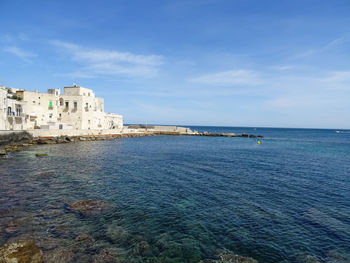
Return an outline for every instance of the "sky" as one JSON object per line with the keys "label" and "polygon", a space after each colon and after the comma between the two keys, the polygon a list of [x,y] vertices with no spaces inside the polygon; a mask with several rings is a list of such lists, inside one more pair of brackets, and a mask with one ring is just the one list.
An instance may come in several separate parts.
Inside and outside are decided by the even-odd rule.
{"label": "sky", "polygon": [[43,92],[50,88],[61,88],[77,84],[94,90],[96,95],[105,99],[105,111],[123,114],[125,123],[228,126],[321,128],[350,129],[350,0],[344,0],[147,0],[55,1],[51,0],[39,1],[0,0],[0,85]]}

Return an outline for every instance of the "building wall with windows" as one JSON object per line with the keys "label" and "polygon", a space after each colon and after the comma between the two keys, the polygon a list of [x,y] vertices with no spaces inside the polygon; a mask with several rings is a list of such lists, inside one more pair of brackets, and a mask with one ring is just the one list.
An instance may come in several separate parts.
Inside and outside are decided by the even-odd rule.
{"label": "building wall with windows", "polygon": [[[92,90],[76,85],[69,87],[64,87],[64,92],[62,95],[59,89],[49,89],[47,93],[36,92],[21,90],[16,92],[16,97],[21,99],[22,109],[27,117],[26,125],[26,129],[110,129],[110,127],[116,127],[113,129],[122,129],[123,125],[123,119],[121,115],[114,114],[106,114],[104,111],[104,102],[103,98],[97,98]],[[110,125],[111,121],[114,125]]]}
{"label": "building wall with windows", "polygon": [[20,97],[19,99],[16,94],[17,89],[7,88],[3,86],[0,86],[0,130],[22,130],[27,129],[27,119],[23,111],[23,106],[24,104]]}

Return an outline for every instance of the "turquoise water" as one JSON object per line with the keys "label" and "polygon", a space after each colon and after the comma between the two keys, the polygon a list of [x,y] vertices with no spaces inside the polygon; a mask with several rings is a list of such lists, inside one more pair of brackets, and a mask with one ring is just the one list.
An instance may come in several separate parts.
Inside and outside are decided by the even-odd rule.
{"label": "turquoise water", "polygon": [[[225,248],[241,255],[254,258],[260,262],[307,262],[307,256],[318,258],[319,262],[350,262],[350,130],[339,133],[333,130],[209,127],[191,127],[197,130],[204,131],[248,133],[264,135],[263,144],[257,145],[257,139],[212,137],[163,136],[130,138],[108,141],[85,142],[31,147],[22,152],[11,153],[8,159],[0,161],[0,245],[19,239],[34,238],[45,253],[51,253],[61,247],[70,249],[74,255],[74,262],[92,262],[93,256],[107,248],[116,254],[121,262],[194,262],[215,256],[217,249]],[[108,213],[92,216],[80,215],[67,209],[68,204],[85,199],[104,200],[114,206]],[[87,248],[78,245],[77,237],[82,233],[89,233],[94,239],[94,245]],[[34,157],[37,152],[49,153],[49,157],[43,158]]]}

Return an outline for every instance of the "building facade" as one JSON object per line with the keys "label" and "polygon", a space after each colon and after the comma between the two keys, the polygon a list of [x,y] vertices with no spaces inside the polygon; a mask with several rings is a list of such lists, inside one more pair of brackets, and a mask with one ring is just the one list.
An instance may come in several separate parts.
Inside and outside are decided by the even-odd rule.
{"label": "building facade", "polygon": [[[1,112],[2,117],[6,115],[6,118],[3,118],[3,124],[0,123],[0,129],[9,130],[42,129],[91,129],[95,130],[110,129],[117,129],[121,130],[123,127],[123,116],[116,114],[104,112],[104,99],[96,97],[93,90],[82,87],[78,85],[70,87],[64,87],[64,91],[62,95],[59,89],[49,89],[47,93],[35,92],[23,90],[16,90],[11,99],[10,96],[10,88],[5,88],[0,91],[0,99],[4,97],[3,101],[7,102],[0,108],[5,112]],[[9,118],[10,115],[15,118]]]}
{"label": "building facade", "polygon": [[16,94],[17,90],[12,88],[5,88],[4,86],[0,86],[0,130],[23,130],[27,129],[27,121],[23,112],[23,101],[19,98],[18,98]]}

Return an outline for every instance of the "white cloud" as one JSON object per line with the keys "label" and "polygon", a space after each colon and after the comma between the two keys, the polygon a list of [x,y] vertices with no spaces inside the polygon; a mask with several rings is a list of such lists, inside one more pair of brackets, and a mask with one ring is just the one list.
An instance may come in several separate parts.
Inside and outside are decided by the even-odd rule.
{"label": "white cloud", "polygon": [[291,65],[282,65],[278,66],[274,66],[270,68],[273,70],[282,71],[286,71],[291,70],[295,68],[295,66]]}
{"label": "white cloud", "polygon": [[[110,76],[119,75],[136,77],[134,76],[151,77],[156,75],[159,70],[160,65],[163,63],[163,57],[158,55],[140,55],[127,52],[123,52],[111,50],[93,49],[83,47],[79,45],[61,41],[52,41],[52,44],[57,47],[66,54],[70,55],[72,60],[82,65],[84,67],[79,69],[78,75],[79,77],[90,76]],[[70,73],[70,75],[74,75],[74,73]]]}
{"label": "white cloud", "polygon": [[325,52],[334,47],[342,44],[345,42],[345,38],[344,37],[340,37],[340,38],[335,39],[322,46],[316,47],[305,51],[295,55],[295,58],[300,58],[307,57],[319,54],[320,53]]}
{"label": "white cloud", "polygon": [[29,63],[30,61],[31,63],[31,58],[36,57],[36,54],[32,52],[26,51],[22,49],[15,46],[8,46],[3,49],[3,50],[14,55],[15,55],[25,61]]}
{"label": "white cloud", "polygon": [[225,71],[215,73],[211,73],[192,78],[188,81],[192,82],[208,85],[227,86],[244,85],[253,85],[260,84],[262,80],[257,72],[249,70],[231,70]]}
{"label": "white cloud", "polygon": [[330,83],[338,83],[347,84],[350,89],[350,71],[336,71],[338,72],[333,72],[328,76],[322,80],[329,82]]}

